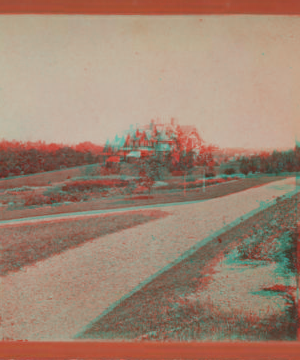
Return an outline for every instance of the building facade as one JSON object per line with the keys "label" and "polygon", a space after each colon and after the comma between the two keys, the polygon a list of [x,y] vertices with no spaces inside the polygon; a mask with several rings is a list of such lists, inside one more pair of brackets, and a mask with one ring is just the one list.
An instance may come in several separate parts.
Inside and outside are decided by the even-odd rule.
{"label": "building facade", "polygon": [[133,126],[120,137],[116,136],[113,142],[107,143],[106,148],[120,155],[123,160],[134,156],[134,154],[139,153],[140,157],[155,156],[162,159],[168,154],[174,154],[174,158],[178,160],[178,154],[182,151],[186,152],[192,150],[197,154],[202,146],[203,142],[195,126],[180,126],[173,118],[168,124],[158,119],[156,120],[151,120],[150,124],[142,126],[136,125],[135,130]]}

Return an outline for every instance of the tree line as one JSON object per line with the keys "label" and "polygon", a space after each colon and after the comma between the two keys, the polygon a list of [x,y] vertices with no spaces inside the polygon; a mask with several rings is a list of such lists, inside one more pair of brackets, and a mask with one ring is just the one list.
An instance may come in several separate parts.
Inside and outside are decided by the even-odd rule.
{"label": "tree line", "polygon": [[246,157],[242,157],[240,161],[240,172],[246,175],[250,173],[257,173],[278,174],[282,172],[300,172],[300,146],[297,145],[295,148],[288,151],[278,151],[274,150],[271,154],[263,152],[257,155]]}
{"label": "tree line", "polygon": [[43,142],[26,142],[8,141],[2,140],[0,143],[0,178],[38,173],[45,171],[50,171],[67,168],[96,163],[102,160],[101,152],[103,148],[88,142],[82,143],[75,146],[68,146],[61,144],[46,144]]}

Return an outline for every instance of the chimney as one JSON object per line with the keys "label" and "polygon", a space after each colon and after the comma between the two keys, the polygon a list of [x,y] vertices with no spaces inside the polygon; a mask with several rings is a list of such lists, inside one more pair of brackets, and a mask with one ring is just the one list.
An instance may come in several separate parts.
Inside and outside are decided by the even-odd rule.
{"label": "chimney", "polygon": [[152,119],[151,118],[150,129],[152,131],[154,127],[154,122],[156,122]]}

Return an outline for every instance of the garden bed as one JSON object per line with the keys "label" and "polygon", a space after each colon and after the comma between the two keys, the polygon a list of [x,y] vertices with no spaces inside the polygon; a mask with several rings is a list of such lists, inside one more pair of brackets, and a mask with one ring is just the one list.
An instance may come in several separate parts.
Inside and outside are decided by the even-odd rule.
{"label": "garden bed", "polygon": [[[184,195],[183,189],[156,189],[150,193],[152,198],[140,199],[133,201],[125,201],[128,197],[129,193],[124,192],[124,188],[117,188],[115,193],[113,194],[106,191],[98,191],[95,193],[86,193],[83,195],[88,195],[88,201],[75,202],[69,203],[59,203],[48,205],[35,205],[31,207],[24,207],[22,204],[8,205],[8,201],[20,202],[20,194],[15,198],[6,199],[5,205],[0,207],[0,220],[6,220],[22,218],[34,216],[45,216],[48,214],[60,214],[70,212],[77,212],[95,210],[115,209],[124,207],[124,205],[132,207],[137,206],[162,204],[212,199],[215,198],[228,195],[249,189],[257,186],[261,186],[274,181],[282,180],[286,177],[260,177],[236,181],[230,181],[214,186],[208,186],[203,192],[201,187],[194,189],[187,189]],[[49,191],[53,191],[55,188],[49,188]],[[141,196],[150,195],[141,193]],[[0,204],[2,201],[2,196],[0,196]],[[42,190],[41,195],[46,190]]]}

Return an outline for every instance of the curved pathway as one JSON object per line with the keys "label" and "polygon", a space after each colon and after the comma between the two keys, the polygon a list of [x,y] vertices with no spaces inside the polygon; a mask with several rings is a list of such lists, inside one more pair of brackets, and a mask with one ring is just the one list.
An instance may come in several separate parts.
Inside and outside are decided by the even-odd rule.
{"label": "curved pathway", "polygon": [[161,210],[168,212],[169,216],[88,242],[78,248],[72,249],[17,272],[1,278],[1,300],[2,336],[7,339],[50,340],[70,340],[89,323],[115,303],[164,269],[194,246],[200,247],[218,232],[242,218],[250,217],[253,212],[257,212],[277,197],[296,192],[295,178],[290,178],[252,189],[207,201],[165,207]]}

